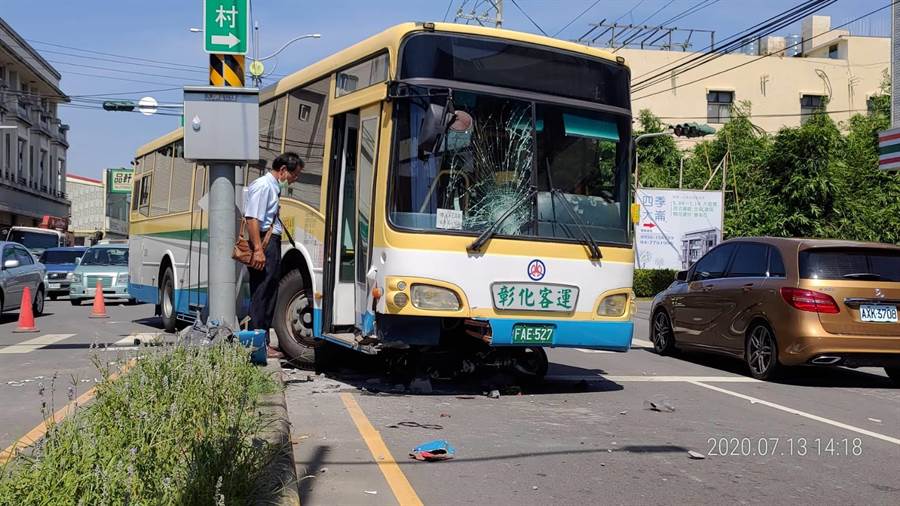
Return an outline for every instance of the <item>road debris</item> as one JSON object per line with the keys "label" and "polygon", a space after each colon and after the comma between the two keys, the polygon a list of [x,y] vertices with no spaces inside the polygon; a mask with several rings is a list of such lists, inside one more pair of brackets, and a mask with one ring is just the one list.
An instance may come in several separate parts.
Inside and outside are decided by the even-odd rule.
{"label": "road debris", "polygon": [[871,418],[871,417],[867,419],[875,423],[882,423],[882,421],[881,419]]}
{"label": "road debris", "polygon": [[499,399],[501,395],[499,390],[492,390],[489,392],[485,392],[484,395],[492,399]]}
{"label": "road debris", "polygon": [[374,490],[364,490],[363,492],[366,494],[373,495],[377,495],[378,492]]}
{"label": "road debris", "polygon": [[475,399],[475,396],[469,395],[460,395],[455,397],[458,399],[467,400],[471,399]]}
{"label": "road debris", "polygon": [[445,440],[436,440],[424,443],[413,449],[409,454],[410,458],[422,461],[436,461],[452,459],[455,455],[456,449]]}
{"label": "road debris", "polygon": [[663,400],[659,401],[655,401],[645,400],[643,405],[645,409],[658,412],[675,412],[675,407],[667,401]]}
{"label": "road debris", "polygon": [[440,413],[440,418],[451,418],[451,415],[447,413]]}
{"label": "road debris", "polygon": [[532,490],[538,490],[538,486],[532,486]]}
{"label": "road debris", "polygon": [[629,412],[626,410],[624,410],[619,412],[620,415],[625,415]]}
{"label": "road debris", "polygon": [[691,450],[688,453],[690,459],[698,460],[702,460],[706,458],[706,456],[701,453]]}

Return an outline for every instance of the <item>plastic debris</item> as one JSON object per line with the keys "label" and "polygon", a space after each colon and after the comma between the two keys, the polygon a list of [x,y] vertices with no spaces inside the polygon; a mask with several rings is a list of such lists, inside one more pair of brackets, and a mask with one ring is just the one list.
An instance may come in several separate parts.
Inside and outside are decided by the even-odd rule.
{"label": "plastic debris", "polygon": [[364,490],[363,492],[366,494],[373,495],[377,495],[378,492],[374,490]]}
{"label": "plastic debris", "polygon": [[491,390],[490,392],[486,392],[485,395],[490,398],[493,399],[499,399],[500,397],[500,391],[498,390]]}
{"label": "plastic debris", "polygon": [[452,459],[455,455],[456,449],[445,440],[436,440],[424,443],[413,449],[409,454],[410,458],[422,461],[436,461]]}
{"label": "plastic debris", "polygon": [[538,490],[538,486],[532,486],[532,490]]}
{"label": "plastic debris", "polygon": [[619,412],[620,415],[625,415],[629,412],[626,410],[624,410]]}
{"label": "plastic debris", "polygon": [[690,459],[698,460],[702,460],[706,458],[706,456],[701,453],[691,450],[688,453]]}
{"label": "plastic debris", "polygon": [[440,418],[451,418],[451,415],[447,413],[440,413]]}
{"label": "plastic debris", "polygon": [[880,419],[872,418],[868,418],[868,420],[873,422],[876,423],[882,423],[882,420]]}
{"label": "plastic debris", "polygon": [[644,400],[644,408],[652,411],[661,412],[675,412],[675,407],[668,402],[664,400],[658,401],[654,401]]}

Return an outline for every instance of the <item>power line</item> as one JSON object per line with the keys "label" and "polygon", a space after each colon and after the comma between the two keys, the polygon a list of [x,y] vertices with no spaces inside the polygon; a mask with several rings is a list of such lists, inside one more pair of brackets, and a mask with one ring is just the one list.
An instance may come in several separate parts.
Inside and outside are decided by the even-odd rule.
{"label": "power line", "polygon": [[132,56],[112,53],[103,52],[86,49],[54,43],[29,39],[25,39],[31,43],[42,44],[50,46],[79,51],[88,53],[121,58],[132,60],[154,63],[170,65],[202,70],[207,71],[207,67],[177,63]]}
{"label": "power line", "polygon": [[548,36],[548,35],[544,30],[518,3],[517,0],[511,0],[514,6],[539,30],[543,35]]}
{"label": "power line", "polygon": [[[810,112],[792,113],[749,114],[746,115],[748,119],[771,117],[786,117],[809,116],[813,116],[817,114],[829,114],[827,115],[838,114],[868,112],[868,109],[849,109],[845,110],[837,110],[833,111],[823,110],[818,110]],[[705,115],[699,115],[697,116],[658,116],[657,119],[666,119],[670,120],[674,119],[678,120],[695,119],[703,119],[709,117]]]}
{"label": "power line", "polygon": [[[616,48],[612,51],[614,53],[642,34],[645,28],[640,26],[636,28],[636,32],[622,42],[620,47]],[[668,2],[648,16],[644,18],[644,19],[637,23],[637,25],[643,25],[653,17],[667,7],[672,4],[675,0],[669,0]],[[625,30],[624,34],[620,34],[621,37],[625,37],[629,30]]]}
{"label": "power line", "polygon": [[[791,8],[753,26],[727,38],[725,44],[717,50],[713,50],[703,53],[686,56],[651,71],[655,72],[687,58],[687,61],[632,84],[632,91],[640,91],[672,77],[672,73],[677,75],[697,68],[737,49],[743,44],[747,37],[760,37],[772,33],[832,4],[838,0],[815,0]],[[675,72],[675,70],[687,67],[682,70]]]}
{"label": "power line", "polygon": [[124,61],[120,59],[106,58],[95,56],[88,56],[65,52],[45,49],[42,49],[41,52],[77,58],[86,59],[93,61],[102,61],[126,65],[155,68],[160,68],[160,69],[202,74],[207,74],[207,71],[189,69],[166,65],[161,65],[146,63],[135,63]]}
{"label": "power line", "polygon": [[661,90],[650,94],[632,98],[632,102],[653,96],[685,86],[726,73],[753,63],[767,57],[797,46],[838,29],[889,8],[900,1],[900,0],[894,0],[888,5],[878,8],[850,21],[834,27],[827,31],[796,43],[779,50],[770,52],[748,61],[691,81],[682,84],[678,84],[670,88]]}
{"label": "power line", "polygon": [[[122,70],[99,66],[86,65],[82,64],[51,60],[46,61],[59,65],[64,65],[73,66],[78,68],[98,70],[123,73],[134,75],[140,75],[152,77],[157,77],[181,79],[183,78],[179,76],[173,76],[161,75],[157,73],[148,73],[130,70]],[[199,79],[186,80],[186,82],[199,82]]]}
{"label": "power line", "polygon": [[565,25],[554,33],[552,37],[555,37],[582,17],[600,3],[601,0],[597,0],[588,7],[570,21]]}
{"label": "power line", "polygon": [[443,18],[443,22],[447,22],[446,21],[449,15],[449,13],[453,5],[454,1],[455,0],[450,0],[448,4],[448,5],[447,9]]}

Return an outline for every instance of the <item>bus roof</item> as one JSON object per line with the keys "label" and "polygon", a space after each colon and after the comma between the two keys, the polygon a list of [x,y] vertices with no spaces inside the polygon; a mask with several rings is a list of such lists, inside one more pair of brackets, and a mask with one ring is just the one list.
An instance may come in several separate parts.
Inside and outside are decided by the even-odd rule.
{"label": "bus roof", "polygon": [[[260,103],[314,80],[324,77],[341,68],[369,56],[383,48],[388,48],[393,58],[403,38],[409,33],[425,31],[423,22],[408,22],[393,26],[385,30],[287,76],[260,91]],[[533,44],[578,53],[597,58],[624,63],[624,60],[608,51],[572,42],[540,35],[504,29],[449,23],[435,22],[433,31],[438,32],[478,35]],[[178,128],[141,146],[135,153],[139,157],[183,138],[183,128]]]}

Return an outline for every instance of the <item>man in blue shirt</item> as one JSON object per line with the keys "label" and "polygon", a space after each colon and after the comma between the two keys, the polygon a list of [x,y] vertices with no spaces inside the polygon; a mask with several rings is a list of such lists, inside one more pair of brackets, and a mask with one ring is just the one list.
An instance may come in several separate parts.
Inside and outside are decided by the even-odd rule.
{"label": "man in blue shirt", "polygon": [[[251,296],[250,314],[251,328],[264,330],[268,333],[271,326],[274,312],[280,271],[282,223],[279,218],[279,198],[283,191],[298,178],[305,164],[296,153],[287,152],[278,156],[267,173],[253,181],[248,188],[244,209],[252,256],[249,268],[249,280]],[[272,358],[283,358],[281,352],[269,344],[268,356]],[[266,240],[267,233],[271,230],[271,236]]]}

